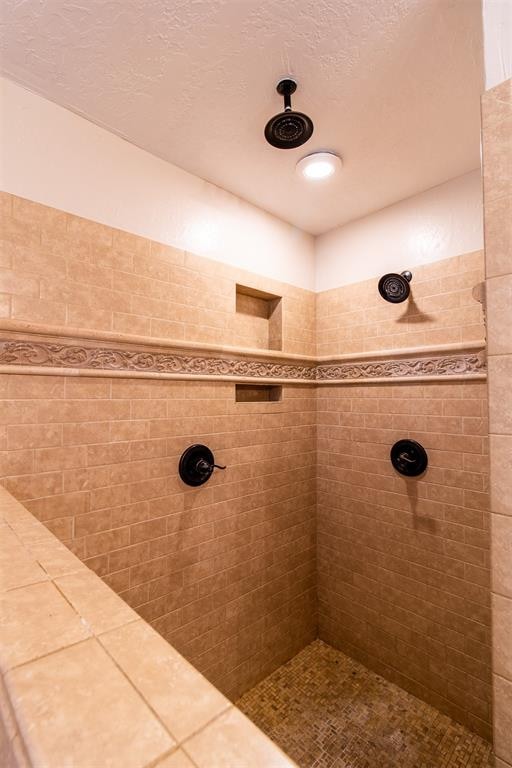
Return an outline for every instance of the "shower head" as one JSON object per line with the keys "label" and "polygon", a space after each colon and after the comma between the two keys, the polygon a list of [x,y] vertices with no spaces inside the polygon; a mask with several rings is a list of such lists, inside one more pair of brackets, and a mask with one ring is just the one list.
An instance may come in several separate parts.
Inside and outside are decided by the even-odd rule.
{"label": "shower head", "polygon": [[380,295],[387,301],[393,303],[400,303],[404,301],[409,297],[410,291],[410,282],[412,279],[412,273],[409,271],[405,271],[399,274],[393,273],[386,274],[379,280],[378,287]]}
{"label": "shower head", "polygon": [[284,111],[272,117],[268,122],[265,128],[265,137],[268,143],[277,148],[283,149],[296,148],[304,144],[312,135],[314,128],[312,120],[306,115],[300,112],[293,111],[291,107],[291,96],[297,88],[297,83],[290,79],[282,79],[276,87],[277,92],[284,97]]}

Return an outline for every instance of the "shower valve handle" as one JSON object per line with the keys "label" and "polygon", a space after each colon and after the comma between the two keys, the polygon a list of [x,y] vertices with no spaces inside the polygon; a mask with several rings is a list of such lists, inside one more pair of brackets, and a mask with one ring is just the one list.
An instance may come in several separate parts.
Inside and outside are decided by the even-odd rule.
{"label": "shower valve handle", "polygon": [[215,467],[222,470],[226,470],[226,466],[219,465],[214,463],[211,463],[202,458],[198,460],[196,466],[197,470],[202,474],[211,474]]}
{"label": "shower valve handle", "polygon": [[188,485],[195,487],[201,486],[209,480],[215,469],[225,470],[226,466],[215,463],[214,453],[205,445],[201,444],[195,444],[188,447],[183,453],[179,462],[179,474],[182,481]]}

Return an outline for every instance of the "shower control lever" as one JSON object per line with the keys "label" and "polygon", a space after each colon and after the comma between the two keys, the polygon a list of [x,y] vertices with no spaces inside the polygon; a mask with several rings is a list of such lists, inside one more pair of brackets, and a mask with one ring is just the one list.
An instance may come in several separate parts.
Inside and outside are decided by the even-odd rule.
{"label": "shower control lever", "polygon": [[416,441],[409,439],[403,439],[396,442],[392,447],[390,452],[390,456],[393,467],[401,474],[407,477],[413,477],[421,475],[427,469],[428,463],[428,456],[422,445]]}
{"label": "shower control lever", "polygon": [[225,470],[226,466],[219,465],[214,463],[212,464],[201,458],[198,461],[196,465],[198,472],[211,474],[215,468]]}
{"label": "shower control lever", "polygon": [[211,476],[215,469],[226,470],[225,465],[216,464],[213,453],[207,446],[200,444],[195,444],[186,449],[180,458],[179,467],[179,473],[182,480],[188,485],[197,487],[205,483]]}

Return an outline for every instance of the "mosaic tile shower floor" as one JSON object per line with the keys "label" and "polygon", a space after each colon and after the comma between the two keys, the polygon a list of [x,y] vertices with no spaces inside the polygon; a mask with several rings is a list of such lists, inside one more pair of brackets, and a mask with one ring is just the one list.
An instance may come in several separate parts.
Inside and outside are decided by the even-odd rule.
{"label": "mosaic tile shower floor", "polygon": [[317,640],[239,699],[236,705],[302,768],[491,768],[493,763],[489,744],[435,709],[370,671],[344,654]]}

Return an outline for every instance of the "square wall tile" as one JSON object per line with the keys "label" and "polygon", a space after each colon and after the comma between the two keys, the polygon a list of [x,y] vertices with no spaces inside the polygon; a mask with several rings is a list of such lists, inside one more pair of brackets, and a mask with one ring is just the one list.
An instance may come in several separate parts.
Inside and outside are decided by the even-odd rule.
{"label": "square wall tile", "polygon": [[495,594],[492,598],[493,642],[493,668],[495,673],[512,681],[512,599]]}
{"label": "square wall tile", "polygon": [[[184,749],[199,768],[233,768],[237,766],[247,768],[295,768],[295,763],[282,752],[272,741],[262,734],[256,726],[238,710],[232,707],[203,730],[183,744]],[[214,754],[215,761],[211,762]]]}
{"label": "square wall tile", "polygon": [[512,516],[504,516],[493,513],[491,523],[491,547],[492,581],[493,591],[512,599]]}
{"label": "square wall tile", "polygon": [[0,638],[2,665],[6,670],[89,637],[92,633],[81,621],[78,615],[52,583],[42,582],[6,592],[0,598],[0,613],[2,620],[0,627]]}
{"label": "square wall tile", "polygon": [[[175,743],[146,704],[96,640],[91,639],[47,656],[10,672],[6,680],[11,699],[20,717],[20,728],[33,764],[39,766],[86,768],[110,766],[122,766],[126,768],[141,768],[167,753]],[[115,727],[106,727],[107,723],[115,724]]]}
{"label": "square wall tile", "polygon": [[492,201],[486,202],[484,207],[485,235],[486,273],[487,278],[509,274],[512,270],[512,228],[509,224],[512,220],[512,194]]}
{"label": "square wall tile", "polygon": [[95,634],[99,634],[140,619],[138,615],[94,573],[85,568],[78,572],[61,577],[55,580],[55,584]]}
{"label": "square wall tile", "polygon": [[490,418],[489,429],[490,434],[512,434],[512,354],[508,355],[490,356],[488,360],[489,414]]}
{"label": "square wall tile", "polygon": [[178,741],[183,740],[202,727],[230,706],[229,701],[148,625],[140,621],[100,636],[100,641],[142,694]]}
{"label": "square wall tile", "polygon": [[490,485],[491,511],[504,515],[512,515],[512,490],[511,486],[512,478],[512,435],[490,435]]}
{"label": "square wall tile", "polygon": [[[486,285],[486,297],[488,340],[488,355],[500,355],[512,352],[512,274],[487,279]],[[512,229],[510,222],[507,228]],[[511,271],[512,269],[512,253],[511,255]]]}
{"label": "square wall tile", "polygon": [[494,749],[496,756],[510,762],[512,759],[512,682],[505,679],[495,674],[493,680],[494,702]]}

